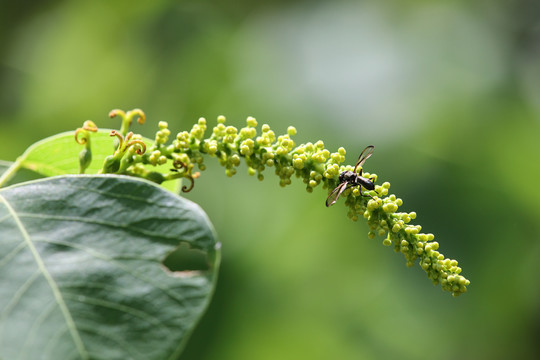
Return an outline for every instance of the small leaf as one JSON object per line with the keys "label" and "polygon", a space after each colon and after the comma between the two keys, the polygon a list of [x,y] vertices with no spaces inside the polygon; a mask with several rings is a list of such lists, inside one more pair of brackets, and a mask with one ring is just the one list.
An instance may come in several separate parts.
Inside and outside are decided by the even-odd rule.
{"label": "small leaf", "polygon": [[[188,336],[205,309],[212,294],[219,264],[219,251],[211,225],[205,214],[197,205],[147,181],[112,175],[90,176],[84,174],[56,177],[19,184],[0,190],[0,359],[176,359]],[[182,243],[205,254],[209,263],[207,269],[170,272],[161,262]]]}
{"label": "small leaf", "polygon": [[[51,176],[67,174],[77,174],[79,170],[79,153],[84,147],[77,143],[74,136],[75,132],[69,131],[46,138],[39,141],[30,146],[22,156],[23,160],[21,165],[24,167],[47,176]],[[102,167],[104,158],[114,152],[113,143],[114,139],[109,136],[110,130],[102,129],[95,133],[90,133],[92,148],[93,160],[91,164],[88,168],[88,173],[97,173]],[[144,139],[147,141],[152,142],[148,139]]]}
{"label": "small leaf", "polygon": [[[85,148],[75,141],[75,131],[69,131],[52,136],[39,141],[30,146],[20,158],[20,166],[40,174],[45,177],[52,176],[79,173],[79,153]],[[100,129],[97,133],[90,133],[92,150],[92,161],[86,171],[87,174],[95,174],[102,168],[104,160],[107,156],[112,155],[114,151],[113,143],[114,139],[109,135],[111,130],[107,129]],[[180,188],[178,181],[168,181],[163,183],[164,187],[174,192]],[[170,167],[151,167],[155,171],[168,172]],[[147,138],[142,139],[148,146],[154,142]]]}

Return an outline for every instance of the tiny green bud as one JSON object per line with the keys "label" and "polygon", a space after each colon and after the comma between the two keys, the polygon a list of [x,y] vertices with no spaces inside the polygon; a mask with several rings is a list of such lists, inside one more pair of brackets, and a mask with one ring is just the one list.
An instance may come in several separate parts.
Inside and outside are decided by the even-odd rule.
{"label": "tiny green bud", "polygon": [[293,136],[296,135],[297,131],[295,127],[291,126],[289,126],[287,130],[287,132],[289,136]]}
{"label": "tiny green bud", "polygon": [[102,172],[105,173],[115,173],[119,170],[120,166],[120,160],[116,158],[112,155],[110,155],[105,158],[103,167]]}
{"label": "tiny green bud", "polygon": [[231,157],[231,161],[234,166],[239,166],[240,164],[240,158],[237,154],[233,154]]}
{"label": "tiny green bud", "polygon": [[375,210],[378,206],[377,202],[372,199],[368,201],[367,205],[367,209],[370,211],[371,211]]}
{"label": "tiny green bud", "polygon": [[245,156],[248,156],[250,153],[250,148],[246,145],[242,145],[240,149],[240,153]]}
{"label": "tiny green bud", "polygon": [[255,118],[250,116],[246,119],[247,126],[251,127],[255,127],[257,126],[257,122]]}
{"label": "tiny green bud", "polygon": [[167,161],[167,157],[163,155],[162,155],[158,158],[157,163],[160,165],[162,165],[166,163]]}
{"label": "tiny green bud", "polygon": [[83,174],[86,169],[90,164],[92,160],[92,156],[91,149],[87,147],[84,147],[79,154],[79,170],[80,174]]}
{"label": "tiny green bud", "polygon": [[304,165],[304,161],[300,158],[297,158],[293,160],[293,166],[297,169],[303,169]]}

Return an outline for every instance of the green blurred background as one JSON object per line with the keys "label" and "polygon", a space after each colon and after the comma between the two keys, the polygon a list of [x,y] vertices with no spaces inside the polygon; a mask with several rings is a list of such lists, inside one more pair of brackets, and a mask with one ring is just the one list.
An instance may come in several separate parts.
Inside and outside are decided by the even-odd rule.
{"label": "green blurred background", "polygon": [[247,175],[245,167],[231,180],[213,158],[207,160],[208,167],[187,197],[199,203],[209,215],[223,245],[222,269],[214,300],[187,347],[182,359],[481,359],[539,359],[540,321],[540,190],[537,185],[540,172],[540,3],[535,1],[230,1],[51,1],[2,3],[0,12],[0,159],[13,160],[37,139],[79,127],[86,118],[103,127],[119,126],[106,115],[112,108],[142,108],[149,118],[145,126],[134,129],[151,136],[160,120],[168,121],[173,132],[188,129],[202,115],[213,125],[218,114],[226,115],[229,123],[241,128],[249,114],[283,134],[289,124],[298,128],[297,143],[322,140],[332,152],[344,145],[351,165],[365,145],[375,144],[375,154],[364,167],[392,185],[391,192],[404,199],[403,211],[416,211],[424,232],[434,232],[444,254],[458,260],[471,284],[468,292],[457,299],[433,286],[419,266],[406,269],[404,257],[383,246],[381,238],[369,240],[365,223],[350,221],[342,204],[325,208],[326,191],[318,189],[309,195],[297,181],[283,190],[270,170],[262,183]]}

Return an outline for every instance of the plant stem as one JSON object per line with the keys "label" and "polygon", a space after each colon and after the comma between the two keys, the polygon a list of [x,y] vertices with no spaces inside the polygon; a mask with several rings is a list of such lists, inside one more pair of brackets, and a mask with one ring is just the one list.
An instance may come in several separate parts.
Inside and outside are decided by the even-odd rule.
{"label": "plant stem", "polygon": [[0,188],[4,187],[4,186],[16,173],[21,167],[24,159],[22,155],[0,176]]}

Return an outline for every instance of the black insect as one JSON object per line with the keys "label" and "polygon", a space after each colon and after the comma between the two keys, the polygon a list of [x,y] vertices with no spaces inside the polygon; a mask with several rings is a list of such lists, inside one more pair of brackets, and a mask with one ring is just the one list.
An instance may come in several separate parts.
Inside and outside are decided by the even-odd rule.
{"label": "black insect", "polygon": [[354,186],[359,186],[363,187],[368,190],[375,190],[374,177],[369,178],[362,177],[362,168],[359,173],[356,172],[358,168],[362,166],[367,159],[373,154],[374,146],[370,145],[365,148],[360,155],[355,166],[353,171],[343,171],[339,176],[339,185],[331,192],[326,201],[326,206],[328,207],[334,204],[338,199],[341,194],[347,189]]}

